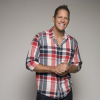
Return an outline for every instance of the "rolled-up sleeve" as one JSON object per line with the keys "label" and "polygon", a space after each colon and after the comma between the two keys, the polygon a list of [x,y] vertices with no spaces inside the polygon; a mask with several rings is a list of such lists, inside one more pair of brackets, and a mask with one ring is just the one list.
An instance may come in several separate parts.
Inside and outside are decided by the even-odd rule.
{"label": "rolled-up sleeve", "polygon": [[79,51],[78,44],[79,43],[76,43],[74,56],[72,60],[72,65],[76,65],[78,68],[78,72],[82,67],[82,62]]}
{"label": "rolled-up sleeve", "polygon": [[39,36],[37,34],[33,40],[32,40],[30,48],[27,55],[26,62],[26,68],[31,71],[33,71],[33,69],[39,64],[38,60],[39,62],[39,52],[40,52],[39,48],[39,44],[38,40]]}

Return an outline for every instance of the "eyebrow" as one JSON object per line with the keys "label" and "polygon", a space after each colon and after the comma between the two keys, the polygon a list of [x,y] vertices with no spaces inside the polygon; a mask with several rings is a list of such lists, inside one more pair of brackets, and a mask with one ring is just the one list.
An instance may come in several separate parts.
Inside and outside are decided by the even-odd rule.
{"label": "eyebrow", "polygon": [[[68,17],[63,17],[66,18],[68,19]],[[63,16],[59,16],[57,17],[61,17]]]}

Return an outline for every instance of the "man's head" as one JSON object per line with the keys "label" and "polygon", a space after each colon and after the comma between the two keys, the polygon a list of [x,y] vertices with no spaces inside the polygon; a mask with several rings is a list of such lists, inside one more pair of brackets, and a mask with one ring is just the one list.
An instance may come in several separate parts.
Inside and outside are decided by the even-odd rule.
{"label": "man's head", "polygon": [[56,16],[58,13],[58,11],[62,9],[67,11],[68,13],[68,17],[70,20],[70,12],[67,5],[59,5],[61,6],[57,7],[54,13],[54,17],[56,18]]}
{"label": "man's head", "polygon": [[68,26],[69,22],[70,13],[68,8],[67,5],[62,5],[57,8],[56,9],[53,17],[54,27],[56,30],[57,31],[63,32],[67,26]]}

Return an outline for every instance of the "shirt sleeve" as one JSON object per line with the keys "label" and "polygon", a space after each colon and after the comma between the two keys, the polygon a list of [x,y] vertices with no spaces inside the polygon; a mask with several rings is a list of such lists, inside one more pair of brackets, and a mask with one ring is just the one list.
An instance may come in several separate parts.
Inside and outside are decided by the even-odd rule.
{"label": "shirt sleeve", "polygon": [[40,52],[39,48],[39,44],[38,40],[39,36],[37,34],[33,40],[32,40],[30,48],[27,55],[26,62],[26,68],[31,71],[33,71],[33,69],[39,64],[38,60],[39,62],[39,52]]}
{"label": "shirt sleeve", "polygon": [[78,67],[78,71],[81,69],[82,65],[82,63],[79,51],[78,44],[79,43],[76,43],[74,56],[72,59],[72,63],[71,61],[72,65],[76,65]]}

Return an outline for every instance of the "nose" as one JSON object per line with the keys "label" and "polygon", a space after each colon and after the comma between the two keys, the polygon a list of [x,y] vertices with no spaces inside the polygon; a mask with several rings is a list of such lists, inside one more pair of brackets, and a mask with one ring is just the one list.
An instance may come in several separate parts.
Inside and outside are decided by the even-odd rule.
{"label": "nose", "polygon": [[61,21],[64,23],[65,21],[65,19],[63,17]]}

